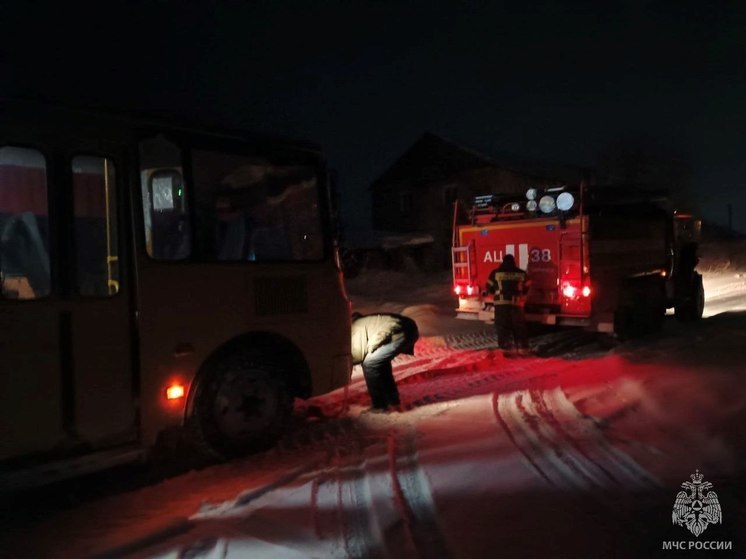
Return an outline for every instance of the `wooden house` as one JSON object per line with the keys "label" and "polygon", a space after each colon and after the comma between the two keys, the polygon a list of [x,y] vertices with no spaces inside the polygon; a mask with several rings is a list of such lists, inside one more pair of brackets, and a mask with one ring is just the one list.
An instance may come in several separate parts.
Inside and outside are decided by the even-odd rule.
{"label": "wooden house", "polygon": [[579,182],[580,168],[549,166],[523,161],[491,158],[454,143],[428,132],[424,134],[377,179],[370,186],[373,229],[398,233],[420,233],[432,235],[433,241],[423,265],[430,270],[450,268],[451,242],[455,201],[468,205],[475,196],[492,193],[521,193],[533,186],[552,186]]}

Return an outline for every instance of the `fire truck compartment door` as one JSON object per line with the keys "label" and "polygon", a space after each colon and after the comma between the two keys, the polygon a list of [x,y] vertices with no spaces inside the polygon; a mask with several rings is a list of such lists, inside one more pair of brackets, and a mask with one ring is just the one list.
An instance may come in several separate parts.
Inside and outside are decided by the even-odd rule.
{"label": "fire truck compartment door", "polygon": [[534,236],[529,242],[528,251],[528,263],[526,270],[531,281],[531,287],[527,299],[527,304],[548,307],[559,304],[558,295],[559,253],[559,233],[553,229],[549,230],[542,227],[536,229]]}
{"label": "fire truck compartment door", "polygon": [[564,233],[560,239],[560,271],[559,276],[560,282],[566,278],[577,280],[582,279],[582,267],[581,238],[578,233]]}

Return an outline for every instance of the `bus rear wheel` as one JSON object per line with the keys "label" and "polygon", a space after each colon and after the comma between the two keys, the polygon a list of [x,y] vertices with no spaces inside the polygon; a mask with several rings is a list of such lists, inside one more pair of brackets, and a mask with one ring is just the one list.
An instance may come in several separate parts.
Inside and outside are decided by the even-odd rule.
{"label": "bus rear wheel", "polygon": [[207,369],[198,384],[190,419],[192,438],[199,452],[220,460],[225,460],[265,449],[273,445],[281,435],[292,410],[293,401],[283,377],[283,368],[280,362],[259,353],[246,352],[224,358]]}

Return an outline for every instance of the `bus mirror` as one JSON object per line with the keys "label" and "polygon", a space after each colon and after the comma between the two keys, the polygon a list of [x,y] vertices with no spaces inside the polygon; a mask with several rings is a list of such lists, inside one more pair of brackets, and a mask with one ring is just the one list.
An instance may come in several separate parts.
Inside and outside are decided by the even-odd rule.
{"label": "bus mirror", "polygon": [[149,186],[152,203],[152,207],[155,212],[175,211],[184,212],[184,190],[182,178],[179,172],[171,170],[161,170],[153,173],[150,178]]}

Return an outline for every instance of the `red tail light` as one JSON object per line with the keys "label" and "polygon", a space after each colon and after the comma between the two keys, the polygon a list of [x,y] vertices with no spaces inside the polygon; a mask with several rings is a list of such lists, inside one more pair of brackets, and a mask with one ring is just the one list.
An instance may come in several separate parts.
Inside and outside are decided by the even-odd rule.
{"label": "red tail light", "polygon": [[581,282],[577,280],[566,280],[562,282],[562,287],[561,292],[563,296],[569,299],[577,298],[581,295],[586,298],[590,296],[592,291],[587,279],[584,285],[581,286]]}
{"label": "red tail light", "polygon": [[564,279],[560,285],[560,300],[562,312],[571,315],[587,315],[591,310],[591,296],[592,290],[589,278],[587,278],[583,281],[576,279]]}
{"label": "red tail light", "polygon": [[457,296],[461,297],[472,296],[478,294],[479,292],[478,286],[469,284],[468,285],[458,284],[454,286],[454,292]]}
{"label": "red tail light", "polygon": [[564,297],[569,298],[573,298],[577,295],[578,289],[576,282],[566,281],[562,283],[562,293]]}

